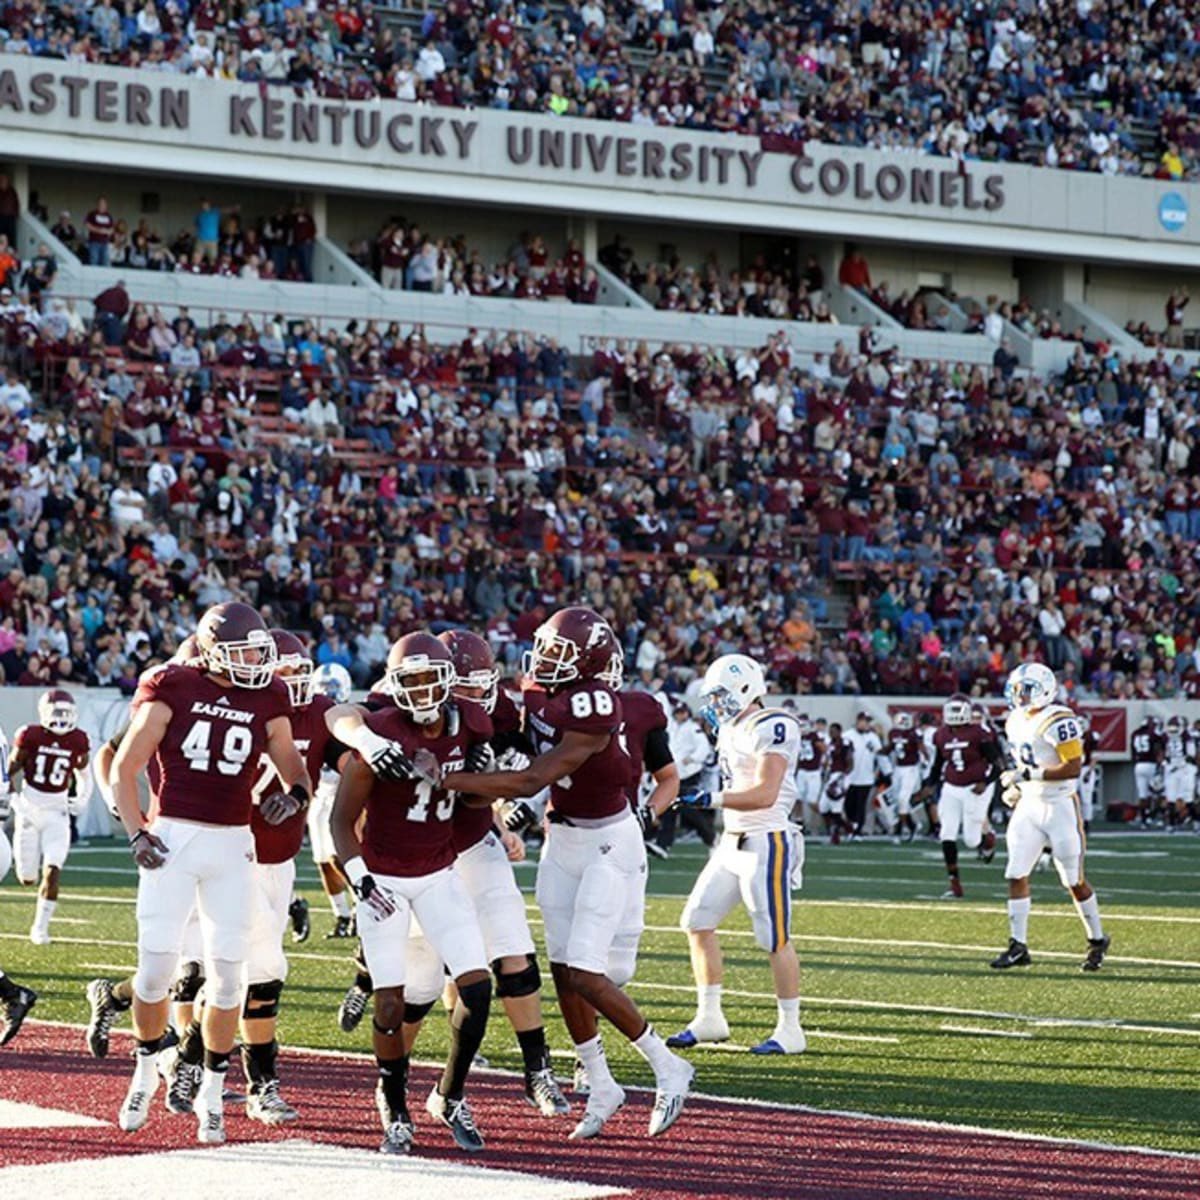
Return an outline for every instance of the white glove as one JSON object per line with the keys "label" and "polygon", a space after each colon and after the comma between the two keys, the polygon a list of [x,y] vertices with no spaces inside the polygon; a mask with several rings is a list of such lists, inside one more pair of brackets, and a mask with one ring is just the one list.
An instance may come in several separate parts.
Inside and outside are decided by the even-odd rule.
{"label": "white glove", "polygon": [[351,745],[362,757],[377,776],[392,780],[411,780],[418,777],[401,744],[382,737],[363,723],[351,740]]}
{"label": "white glove", "polygon": [[77,817],[86,812],[94,786],[94,778],[90,769],[84,768],[75,770],[75,795],[68,798],[68,810],[69,814]]}
{"label": "white glove", "polygon": [[1003,789],[1001,795],[1001,799],[1004,804],[1009,807],[1015,807],[1021,797],[1021,788],[1014,784]]}
{"label": "white glove", "polygon": [[1002,789],[1006,790],[1016,787],[1023,778],[1021,771],[1016,769],[1009,769],[1001,773],[1000,782]]}

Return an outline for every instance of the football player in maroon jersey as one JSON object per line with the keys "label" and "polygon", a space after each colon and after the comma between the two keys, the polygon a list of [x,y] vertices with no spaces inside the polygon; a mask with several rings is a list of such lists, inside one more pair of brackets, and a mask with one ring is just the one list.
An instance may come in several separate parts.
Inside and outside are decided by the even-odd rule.
{"label": "football player in maroon jersey", "polygon": [[[971,700],[957,693],[948,699],[943,707],[943,722],[932,739],[935,753],[931,777],[931,787],[943,780],[938,802],[941,825],[940,836],[949,882],[944,898],[960,898],[964,893],[959,875],[957,841],[960,835],[967,849],[977,849],[983,842],[991,793],[1001,770],[1002,756],[994,732],[973,720]],[[994,846],[994,833],[987,834]]]}
{"label": "football player in maroon jersey", "polygon": [[[284,789],[262,799],[262,814],[269,823],[282,823],[306,807],[312,788],[292,735],[287,687],[273,677],[275,646],[259,613],[243,603],[223,603],[206,611],[195,633],[203,670],[171,665],[139,681],[133,721],[113,763],[114,798],[138,868],[138,969],[134,984],[133,1025],[138,1045],[134,1077],[120,1112],[119,1127],[128,1132],[144,1126],[158,1081],[156,1059],[167,1024],[168,993],[192,908],[198,909],[206,959],[211,966],[203,1020],[204,1072],[195,1106],[201,1143],[224,1142],[223,1085],[242,1009],[243,973],[255,893],[254,842],[251,830],[252,789],[264,751],[275,765]],[[151,808],[145,819],[138,803],[137,779],[155,759]]]}
{"label": "football player in maroon jersey", "polygon": [[[393,699],[392,708],[368,713],[364,724],[373,736],[390,744],[392,769],[408,778],[379,777],[361,757],[351,755],[342,771],[331,819],[335,847],[358,897],[359,934],[374,987],[374,1048],[379,1070],[376,1101],[385,1130],[382,1153],[407,1154],[413,1139],[413,1125],[407,1109],[408,1059],[403,1034],[411,923],[414,918],[458,988],[458,998],[451,1019],[451,1050],[441,1079],[427,1100],[427,1111],[449,1127],[459,1148],[477,1152],[484,1145],[464,1095],[465,1078],[484,1035],[492,993],[485,946],[472,903],[460,876],[454,870],[453,815],[462,798],[440,782],[441,775],[492,762],[492,721],[482,707],[465,699],[451,703],[455,672],[450,650],[432,634],[421,632],[400,637],[389,652],[383,690]],[[336,708],[327,719],[336,730]]]}
{"label": "football player in maroon jersey", "polygon": [[[41,879],[34,919],[29,934],[30,942],[40,946],[50,943],[49,925],[57,904],[60,874],[70,848],[70,816],[83,812],[94,786],[90,769],[90,744],[86,733],[78,728],[78,711],[73,697],[61,688],[45,692],[38,701],[39,722],[17,729],[8,763],[9,786],[14,788],[12,802],[15,813],[14,852],[17,878],[27,887]],[[25,778],[20,793],[14,789],[19,775]]]}
{"label": "football player in maroon jersey", "polygon": [[628,802],[629,759],[620,739],[623,712],[620,698],[605,680],[617,643],[609,624],[589,608],[573,607],[558,611],[536,630],[525,672],[532,686],[525,693],[526,729],[540,754],[522,771],[480,774],[457,772],[445,777],[445,786],[472,795],[472,802],[531,797],[550,786],[549,831],[538,869],[537,898],[544,918],[548,953],[564,1019],[591,1080],[587,1111],[570,1136],[577,1138],[595,1137],[626,1099],[608,1067],[598,1035],[597,1010],[625,1035],[655,1070],[657,1094],[648,1129],[652,1136],[669,1129],[681,1112],[694,1075],[691,1065],[670,1051],[622,987],[632,978],[641,930],[647,867],[641,830]]}

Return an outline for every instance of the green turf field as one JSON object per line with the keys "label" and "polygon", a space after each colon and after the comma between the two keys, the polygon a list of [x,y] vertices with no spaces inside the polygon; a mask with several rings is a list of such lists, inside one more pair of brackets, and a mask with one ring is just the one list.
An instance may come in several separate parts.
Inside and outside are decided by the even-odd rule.
{"label": "green turf field", "polygon": [[[1115,834],[1092,839],[1087,864],[1114,942],[1110,958],[1098,976],[1079,973],[1085,947],[1082,927],[1052,871],[1036,874],[1030,935],[1034,967],[999,975],[986,963],[1006,941],[1002,853],[991,867],[969,862],[964,868],[965,901],[939,901],[943,881],[937,845],[859,844],[835,848],[810,843],[805,889],[796,900],[794,931],[802,963],[803,1021],[811,1041],[804,1057],[759,1059],[737,1050],[769,1034],[775,1018],[767,965],[739,915],[726,937],[726,1006],[735,1046],[694,1053],[704,1092],[1173,1149],[1200,1150],[1195,1091],[1200,1065],[1200,837]],[[38,948],[26,941],[34,898],[10,882],[0,889],[0,967],[41,991],[38,1017],[72,1021],[85,1019],[84,984],[94,975],[127,973],[134,964],[133,874],[125,848],[100,843],[77,847],[67,866],[52,946]],[[647,924],[633,993],[662,1032],[677,1030],[691,1017],[693,998],[684,936],[676,928],[681,904],[702,862],[702,847],[683,844],[667,863],[652,862]],[[281,1036],[296,1045],[367,1050],[367,1024],[348,1037],[335,1026],[335,1008],[350,978],[348,943],[322,940],[331,920],[310,861],[302,859],[300,880],[313,909],[313,936],[293,952]],[[649,1069],[612,1033],[605,1039],[620,1079],[649,1083]],[[494,1066],[518,1066],[515,1043],[497,1013],[484,1046]],[[437,1057],[444,1049],[443,1023],[434,1018],[421,1037],[420,1057]],[[553,1046],[568,1045],[562,1024],[549,1020]],[[533,871],[526,866],[519,877],[531,888]]]}

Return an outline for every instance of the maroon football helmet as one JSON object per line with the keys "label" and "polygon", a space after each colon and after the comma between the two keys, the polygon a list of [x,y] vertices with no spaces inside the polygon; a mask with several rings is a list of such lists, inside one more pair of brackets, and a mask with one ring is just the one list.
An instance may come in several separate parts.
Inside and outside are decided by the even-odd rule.
{"label": "maroon football helmet", "polygon": [[288,690],[289,698],[294,708],[302,708],[311,703],[313,696],[314,664],[304,644],[296,635],[281,629],[271,629],[270,634],[276,648],[275,674],[283,679]]}
{"label": "maroon football helmet", "polygon": [[450,649],[434,635],[422,631],[403,636],[394,643],[388,654],[384,678],[384,688],[393,698],[398,707],[419,724],[433,724],[450,698],[456,674]]}
{"label": "maroon football helmet", "polygon": [[558,610],[535,631],[532,651],[526,653],[524,671],[535,683],[547,688],[557,688],[576,681],[597,679],[606,682],[612,678],[614,660],[620,648],[610,625],[598,614],[587,607],[570,607]]}
{"label": "maroon football helmet", "polygon": [[454,695],[476,701],[490,714],[495,709],[500,676],[491,647],[485,639],[468,630],[449,630],[439,635],[439,639],[450,651],[455,670]]}
{"label": "maroon football helmet", "polygon": [[197,645],[206,670],[216,675],[227,677],[235,686],[256,689],[267,688],[273,677],[276,655],[275,644],[261,616],[251,606],[237,602],[229,602],[210,607],[202,617],[196,631]]}
{"label": "maroon football helmet", "polygon": [[50,732],[61,735],[67,734],[78,727],[78,710],[75,702],[70,693],[62,689],[53,689],[44,693],[40,698],[38,704],[39,723]]}
{"label": "maroon football helmet", "polygon": [[944,703],[942,713],[943,721],[947,726],[968,725],[972,723],[972,701],[965,694],[957,693],[948,698]]}

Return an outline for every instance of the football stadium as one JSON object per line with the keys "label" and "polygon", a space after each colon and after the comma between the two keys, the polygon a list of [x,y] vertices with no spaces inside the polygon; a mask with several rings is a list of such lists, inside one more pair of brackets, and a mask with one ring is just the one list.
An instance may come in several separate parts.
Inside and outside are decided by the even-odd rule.
{"label": "football stadium", "polygon": [[175,1200],[382,1194],[539,1200],[1200,1200],[1200,307],[1200,16],[1193,6],[1075,0],[819,4],[808,0],[0,0],[0,1186],[34,1196],[132,1192]]}

